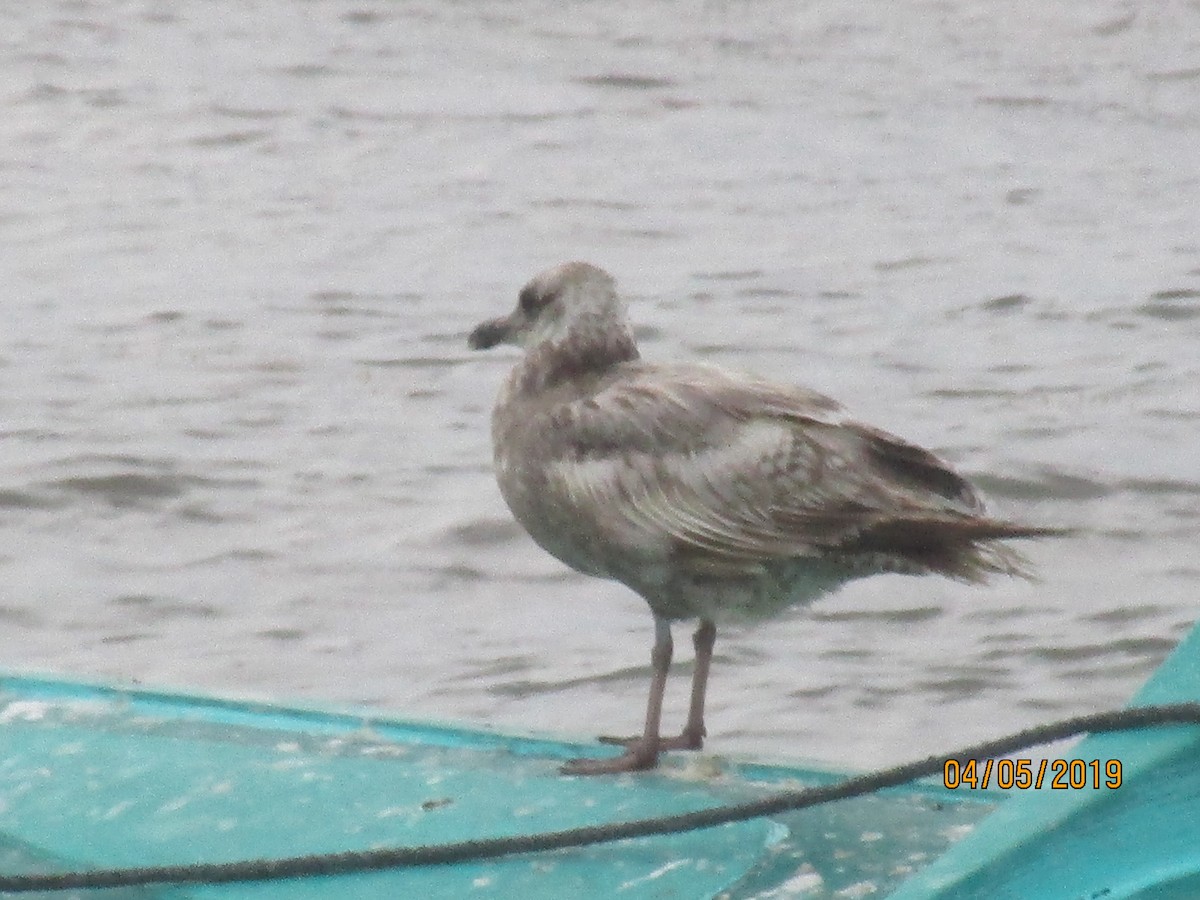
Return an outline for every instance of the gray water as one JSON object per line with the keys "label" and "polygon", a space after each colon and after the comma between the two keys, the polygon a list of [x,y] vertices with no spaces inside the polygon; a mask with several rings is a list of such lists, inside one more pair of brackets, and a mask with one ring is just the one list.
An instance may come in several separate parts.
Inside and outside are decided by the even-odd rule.
{"label": "gray water", "polygon": [[[768,626],[720,634],[708,716],[712,751],[862,766],[916,756],[1054,717],[1122,704],[1196,618],[1200,513],[1200,4],[1112,2],[713,3],[355,2],[162,3],[74,1],[7,5],[0,42],[0,666],[258,696],[366,704],[398,713],[576,735],[637,729],[644,705],[652,624],[642,601],[620,586],[576,576],[539,550],[512,523],[491,478],[488,412],[512,354],[469,354],[464,336],[478,320],[507,311],[530,274],[565,259],[584,258],[611,270],[630,300],[647,358],[713,361],[836,395],[860,417],[939,451],[980,483],[1002,516],[1081,529],[1079,535],[1027,547],[1042,581],[971,586],[894,576],[865,580]],[[690,647],[681,628],[667,727],[682,720]]]}

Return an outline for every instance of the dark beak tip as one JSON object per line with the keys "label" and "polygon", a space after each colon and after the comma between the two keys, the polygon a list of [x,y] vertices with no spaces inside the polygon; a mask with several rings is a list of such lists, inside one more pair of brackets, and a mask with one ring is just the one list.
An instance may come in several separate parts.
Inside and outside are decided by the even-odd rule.
{"label": "dark beak tip", "polygon": [[472,330],[468,338],[468,347],[473,350],[484,350],[495,346],[503,340],[505,333],[505,329],[502,322],[498,320],[491,320],[482,323]]}

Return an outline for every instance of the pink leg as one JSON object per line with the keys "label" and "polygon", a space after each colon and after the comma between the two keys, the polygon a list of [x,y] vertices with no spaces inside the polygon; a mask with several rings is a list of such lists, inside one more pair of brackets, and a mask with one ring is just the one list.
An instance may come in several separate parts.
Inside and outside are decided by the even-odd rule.
{"label": "pink leg", "polygon": [[[715,624],[710,620],[702,619],[693,637],[695,658],[688,718],[681,735],[669,738],[659,738],[658,745],[659,750],[697,750],[702,747],[706,731],[704,723],[704,711],[707,682],[711,666],[711,660],[716,634]],[[601,743],[616,744],[631,748],[644,740],[641,736],[626,738],[604,736],[600,738]]]}
{"label": "pink leg", "polygon": [[583,758],[571,760],[561,767],[562,773],[585,775],[627,772],[653,768],[657,762],[660,746],[659,733],[664,692],[673,650],[673,645],[669,621],[655,616],[655,643],[651,653],[652,677],[643,734],[627,743],[625,754],[610,758]]}
{"label": "pink leg", "polygon": [[[695,655],[693,681],[687,721],[682,733],[678,739],[677,749],[701,749],[706,732],[704,721],[704,710],[707,684],[716,634],[715,624],[711,620],[701,619],[699,626],[693,636]],[[667,749],[660,743],[660,748]]]}

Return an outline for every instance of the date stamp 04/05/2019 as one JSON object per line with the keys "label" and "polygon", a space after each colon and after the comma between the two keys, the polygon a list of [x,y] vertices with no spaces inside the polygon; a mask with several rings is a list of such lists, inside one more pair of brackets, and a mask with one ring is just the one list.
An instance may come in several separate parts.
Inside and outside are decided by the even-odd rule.
{"label": "date stamp 04/05/2019", "polygon": [[1117,759],[1017,759],[1001,759],[965,760],[947,759],[943,766],[943,784],[948,789],[985,789],[992,787],[1003,789],[1041,789],[1045,786],[1055,790],[1116,789],[1121,787],[1123,778],[1121,761]]}

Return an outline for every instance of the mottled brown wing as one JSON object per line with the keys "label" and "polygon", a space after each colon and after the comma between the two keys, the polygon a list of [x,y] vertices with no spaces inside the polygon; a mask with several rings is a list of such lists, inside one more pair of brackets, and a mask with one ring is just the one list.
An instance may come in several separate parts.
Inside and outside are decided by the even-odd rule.
{"label": "mottled brown wing", "polygon": [[960,519],[977,515],[983,508],[968,483],[927,452],[884,433],[847,420],[836,403],[820,395],[729,375],[717,370],[652,368],[638,364],[582,399],[563,404],[553,412],[553,460],[546,468],[546,486],[555,502],[597,522],[605,537],[627,546],[700,553],[731,559],[758,561],[815,554],[842,545],[874,526],[901,519]]}

